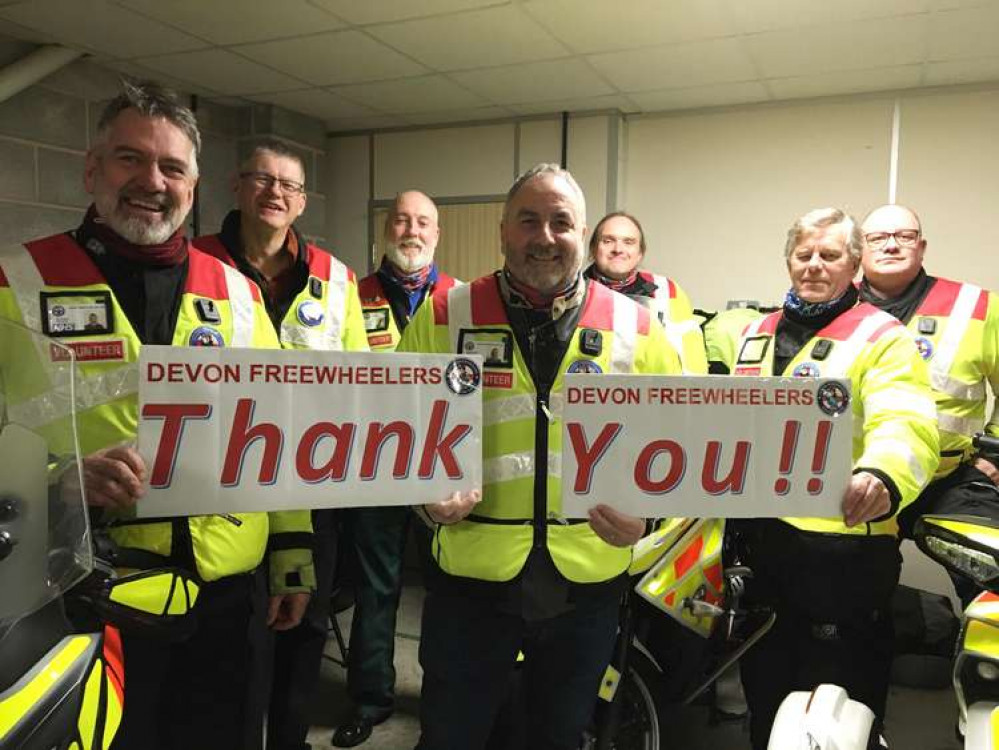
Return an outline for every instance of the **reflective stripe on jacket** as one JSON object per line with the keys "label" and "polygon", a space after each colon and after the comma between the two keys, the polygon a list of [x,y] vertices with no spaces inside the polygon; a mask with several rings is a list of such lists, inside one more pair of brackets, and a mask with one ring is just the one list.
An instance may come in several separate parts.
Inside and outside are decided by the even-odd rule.
{"label": "reflective stripe on jacket", "polygon": [[639,276],[655,285],[656,290],[649,304],[653,314],[661,323],[673,348],[679,353],[684,374],[704,375],[708,372],[704,341],[701,329],[693,313],[689,298],[682,288],[674,281],[664,276],[640,270]]}

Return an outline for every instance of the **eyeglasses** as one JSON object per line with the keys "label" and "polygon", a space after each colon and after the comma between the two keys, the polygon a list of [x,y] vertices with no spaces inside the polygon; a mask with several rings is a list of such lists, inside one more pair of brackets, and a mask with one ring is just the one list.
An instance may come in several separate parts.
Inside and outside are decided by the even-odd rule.
{"label": "eyeglasses", "polygon": [[915,245],[920,238],[920,234],[919,230],[906,229],[893,232],[877,232],[866,234],[865,239],[868,245],[874,249],[879,249],[885,246],[890,238],[894,237],[897,245],[901,247],[910,247]]}
{"label": "eyeglasses", "polygon": [[305,186],[301,183],[292,180],[282,179],[266,173],[260,172],[244,172],[239,175],[242,178],[248,178],[252,180],[256,186],[262,189],[269,189],[276,185],[280,186],[282,192],[289,195],[298,195],[305,192]]}

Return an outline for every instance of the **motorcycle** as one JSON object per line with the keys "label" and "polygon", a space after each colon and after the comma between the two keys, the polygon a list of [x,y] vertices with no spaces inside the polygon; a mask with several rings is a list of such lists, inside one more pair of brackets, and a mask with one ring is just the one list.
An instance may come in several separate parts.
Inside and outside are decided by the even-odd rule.
{"label": "motorcycle", "polygon": [[768,608],[745,608],[741,601],[752,572],[740,562],[737,540],[723,519],[673,519],[637,545],[630,572],[641,577],[623,601],[619,636],[614,656],[603,681],[593,727],[584,737],[584,750],[655,750],[666,745],[664,738],[673,713],[701,698],[729,668],[772,627],[777,615]]}
{"label": "motorcycle", "polygon": [[[191,611],[198,594],[198,582],[183,570],[168,568],[122,574],[114,569],[114,549],[103,532],[91,529],[85,500],[74,421],[75,383],[72,351],[56,341],[11,322],[0,320],[0,352],[17,352],[16,373],[0,361],[0,592],[0,750],[88,750],[108,747],[120,723],[125,703],[125,674],[120,634],[131,629],[153,630],[167,637],[181,637],[192,624]],[[10,385],[31,369],[32,392]]]}

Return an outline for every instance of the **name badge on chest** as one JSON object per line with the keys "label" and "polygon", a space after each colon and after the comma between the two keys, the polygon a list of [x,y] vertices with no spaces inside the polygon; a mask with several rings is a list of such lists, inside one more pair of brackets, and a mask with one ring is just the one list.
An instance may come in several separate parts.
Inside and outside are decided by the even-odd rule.
{"label": "name badge on chest", "polygon": [[114,331],[111,295],[110,291],[89,291],[83,292],[61,291],[59,292],[41,292],[40,297],[41,307],[43,315],[42,324],[43,333],[54,338],[62,338],[107,335]]}

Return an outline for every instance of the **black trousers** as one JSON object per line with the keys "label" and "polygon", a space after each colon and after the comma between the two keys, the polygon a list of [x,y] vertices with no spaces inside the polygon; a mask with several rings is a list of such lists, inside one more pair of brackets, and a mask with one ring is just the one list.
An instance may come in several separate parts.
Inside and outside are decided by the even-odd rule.
{"label": "black trousers", "polygon": [[773,721],[782,700],[792,691],[811,690],[823,682],[842,686],[852,698],[866,704],[883,722],[887,698],[894,637],[891,618],[891,598],[899,577],[901,562],[897,539],[886,536],[856,536],[805,532],[776,519],[741,522],[737,526],[746,546],[745,559],[755,574],[746,593],[745,604],[773,606],[778,616],[774,627],[742,658],[741,673],[750,712],[751,741],[754,750],[766,750]]}
{"label": "black trousers", "polygon": [[264,617],[265,604],[253,573],[228,577],[202,585],[196,606],[197,628],[191,637],[179,644],[123,633],[125,680],[125,703],[123,720],[112,747],[116,750],[190,750],[198,748],[242,750],[253,742],[252,733],[262,731],[261,716],[252,717],[246,688],[253,671],[249,633],[255,619]]}
{"label": "black trousers", "polygon": [[348,512],[348,537],[354,566],[355,600],[348,654],[347,688],[358,715],[374,719],[383,718],[393,711],[396,676],[394,665],[394,650],[397,611],[401,592],[404,553],[412,512],[408,507],[372,507],[354,509]]}
{"label": "black trousers", "polygon": [[424,671],[420,705],[421,737],[417,750],[483,750],[509,689],[519,649],[525,653],[521,683],[526,714],[526,745],[520,750],[575,750],[592,714],[600,682],[613,651],[619,616],[619,601],[613,598],[545,620],[526,622],[522,617],[502,611],[493,601],[431,590],[425,599],[419,660]]}
{"label": "black trousers", "polygon": [[[999,523],[999,489],[987,476],[970,464],[961,464],[953,473],[929,484],[914,502],[900,512],[898,518],[901,536],[908,539],[912,538],[913,527],[917,519],[925,515],[968,515],[984,517]],[[982,591],[977,586],[966,578],[948,571],[957,593],[965,607]]]}
{"label": "black trousers", "polygon": [[310,724],[309,711],[318,686],[323,650],[326,643],[332,591],[336,570],[338,535],[336,510],[318,510],[312,512],[315,544],[314,558],[317,586],[301,623],[293,629],[270,634],[273,642],[273,660],[270,697],[267,714],[267,750],[301,750],[305,743]]}

